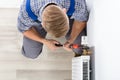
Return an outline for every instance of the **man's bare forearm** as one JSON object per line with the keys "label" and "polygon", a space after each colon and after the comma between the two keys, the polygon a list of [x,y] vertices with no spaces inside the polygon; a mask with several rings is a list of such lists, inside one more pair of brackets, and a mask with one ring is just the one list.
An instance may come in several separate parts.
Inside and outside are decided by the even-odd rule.
{"label": "man's bare forearm", "polygon": [[68,42],[73,43],[74,41],[81,32],[86,26],[86,22],[84,22],[74,21],[72,28],[72,29],[69,40],[68,41]]}
{"label": "man's bare forearm", "polygon": [[24,32],[23,33],[24,36],[35,41],[39,42],[44,44],[47,40],[44,38],[39,34],[38,33],[33,27],[28,30]]}

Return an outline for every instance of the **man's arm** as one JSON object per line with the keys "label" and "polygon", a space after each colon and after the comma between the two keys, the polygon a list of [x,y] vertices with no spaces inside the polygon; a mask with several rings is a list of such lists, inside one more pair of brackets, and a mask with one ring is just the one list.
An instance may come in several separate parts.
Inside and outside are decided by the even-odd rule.
{"label": "man's arm", "polygon": [[30,29],[25,31],[24,33],[23,31],[23,35],[28,38],[33,40],[44,44],[47,40],[44,38],[39,34],[38,33],[33,27],[31,28]]}
{"label": "man's arm", "polygon": [[44,44],[52,50],[54,50],[58,48],[59,47],[55,46],[55,44],[59,44],[59,42],[55,40],[51,39],[46,39],[44,38],[39,34],[38,33],[33,27],[31,28],[30,29],[25,31],[24,33],[23,31],[23,35],[28,38],[33,40]]}
{"label": "man's arm", "polygon": [[81,32],[86,26],[86,22],[84,21],[85,22],[74,21],[72,28],[72,29],[69,40],[68,41],[68,42],[73,43],[74,41]]}
{"label": "man's arm", "polygon": [[85,22],[74,21],[72,28],[72,30],[70,36],[70,37],[64,45],[64,48],[69,51],[73,50],[69,47],[74,41],[77,37],[82,31],[86,26],[86,22],[84,21]]}

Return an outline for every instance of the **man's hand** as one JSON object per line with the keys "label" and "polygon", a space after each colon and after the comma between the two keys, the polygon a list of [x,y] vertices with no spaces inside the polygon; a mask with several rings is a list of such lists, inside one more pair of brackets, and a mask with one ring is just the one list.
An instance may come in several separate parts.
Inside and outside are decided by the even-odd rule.
{"label": "man's hand", "polygon": [[59,48],[59,47],[54,44],[59,44],[61,43],[57,41],[52,39],[47,39],[44,43],[45,45],[53,51]]}
{"label": "man's hand", "polygon": [[63,46],[64,49],[68,51],[72,51],[71,44],[71,43],[67,41]]}

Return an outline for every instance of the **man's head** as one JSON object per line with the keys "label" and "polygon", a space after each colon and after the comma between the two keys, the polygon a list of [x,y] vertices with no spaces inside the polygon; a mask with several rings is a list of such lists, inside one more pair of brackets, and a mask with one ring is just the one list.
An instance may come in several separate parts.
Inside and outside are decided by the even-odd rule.
{"label": "man's head", "polygon": [[55,5],[50,5],[48,6],[44,9],[44,10],[42,14],[42,24],[44,29],[49,33],[53,35],[53,36],[57,38],[63,36],[65,36],[69,29],[69,21],[67,16],[65,10],[61,9],[59,6]]}

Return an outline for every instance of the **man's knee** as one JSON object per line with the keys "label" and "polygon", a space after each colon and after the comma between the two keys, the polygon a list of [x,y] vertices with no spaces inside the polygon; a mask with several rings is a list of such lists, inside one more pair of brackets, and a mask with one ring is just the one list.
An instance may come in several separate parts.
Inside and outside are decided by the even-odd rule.
{"label": "man's knee", "polygon": [[41,54],[42,50],[38,51],[25,51],[22,47],[22,54],[26,57],[32,59],[34,59],[39,58],[37,57]]}
{"label": "man's knee", "polygon": [[35,59],[39,57],[38,56],[41,54],[39,53],[40,54],[30,55],[29,55],[24,56],[31,59]]}

